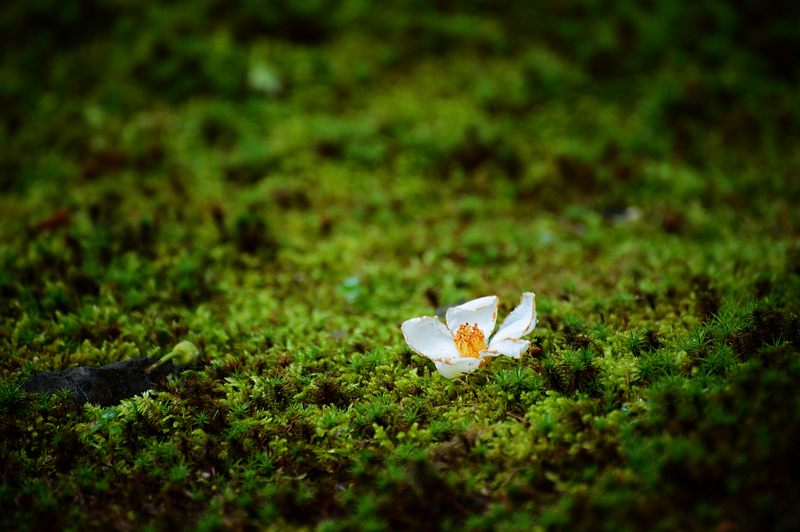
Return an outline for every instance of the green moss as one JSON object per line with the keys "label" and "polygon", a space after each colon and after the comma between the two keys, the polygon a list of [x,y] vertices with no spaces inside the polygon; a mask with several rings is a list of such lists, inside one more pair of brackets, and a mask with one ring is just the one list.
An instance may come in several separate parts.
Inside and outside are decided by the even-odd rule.
{"label": "green moss", "polygon": [[[792,436],[797,433],[800,273],[798,182],[800,127],[795,6],[745,2],[738,8],[662,0],[635,7],[575,1],[499,6],[484,1],[417,3],[359,1],[246,3],[233,7],[211,0],[165,7],[98,2],[18,4],[0,16],[0,31],[16,44],[0,61],[0,430],[0,528],[80,528],[473,529],[798,528]],[[485,294],[499,294],[504,317],[523,290],[536,290],[539,321],[529,353],[517,360],[501,357],[467,377],[449,381],[404,344],[399,324]],[[203,364],[113,407],[77,406],[66,394],[26,394],[20,386],[38,372],[144,357],[167,357],[185,341]]]}

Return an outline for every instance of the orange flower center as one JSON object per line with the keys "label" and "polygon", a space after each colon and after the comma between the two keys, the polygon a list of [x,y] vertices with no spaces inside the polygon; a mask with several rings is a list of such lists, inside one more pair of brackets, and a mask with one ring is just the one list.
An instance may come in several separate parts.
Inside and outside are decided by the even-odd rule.
{"label": "orange flower center", "polygon": [[478,328],[477,324],[471,324],[465,323],[460,325],[454,336],[454,341],[457,348],[462,357],[480,358],[480,352],[486,350],[487,345],[483,332]]}

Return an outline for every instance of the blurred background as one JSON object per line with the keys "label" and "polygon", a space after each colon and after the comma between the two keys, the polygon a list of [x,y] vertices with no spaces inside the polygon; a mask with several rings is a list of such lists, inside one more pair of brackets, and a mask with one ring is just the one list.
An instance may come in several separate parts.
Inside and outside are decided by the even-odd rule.
{"label": "blurred background", "polygon": [[[663,209],[671,207],[664,193],[689,192],[703,205],[727,201],[730,194],[765,197],[787,193],[786,157],[794,157],[798,128],[797,84],[800,79],[798,6],[789,0],[688,2],[659,0],[612,6],[593,0],[540,1],[509,5],[486,1],[409,1],[331,0],[143,3],[120,0],[10,2],[0,18],[3,45],[1,69],[2,141],[0,191],[20,195],[44,184],[59,199],[63,191],[105,180],[118,182],[117,188],[141,194],[154,187],[168,187],[176,195],[221,197],[221,192],[251,188],[270,180],[316,182],[332,167],[374,176],[427,176],[459,194],[463,186],[483,193],[513,189],[520,202],[553,211],[591,200],[611,213],[635,200],[660,198]],[[657,163],[691,168],[696,178],[658,176]],[[681,216],[664,212],[668,225]],[[303,202],[289,193],[284,203]]]}

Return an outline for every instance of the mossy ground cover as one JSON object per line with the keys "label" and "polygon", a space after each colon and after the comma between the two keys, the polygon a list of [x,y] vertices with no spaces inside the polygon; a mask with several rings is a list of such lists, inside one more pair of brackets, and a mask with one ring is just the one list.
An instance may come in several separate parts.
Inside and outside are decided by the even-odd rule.
{"label": "mossy ground cover", "polygon": [[[634,5],[572,0],[535,3],[316,1],[170,3],[170,7],[111,0],[14,2],[0,17],[3,45],[0,69],[0,522],[3,529],[140,528],[498,529],[796,529],[800,524],[797,437],[800,432],[799,227],[800,114],[798,9],[793,2],[650,2]],[[503,317],[526,289],[536,291],[539,320],[529,353],[518,360],[502,358],[466,377],[448,381],[405,345],[399,327],[403,320],[479,296],[498,293]],[[182,340],[199,346],[201,366],[114,406],[76,405],[69,394],[25,394],[20,386],[40,372],[167,354]]]}

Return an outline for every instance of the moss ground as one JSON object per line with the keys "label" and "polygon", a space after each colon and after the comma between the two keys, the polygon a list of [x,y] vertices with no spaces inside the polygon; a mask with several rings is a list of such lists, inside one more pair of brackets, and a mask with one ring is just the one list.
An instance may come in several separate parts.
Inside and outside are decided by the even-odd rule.
{"label": "moss ground", "polygon": [[[647,2],[637,6],[580,0],[528,3],[363,1],[173,2],[167,7],[117,0],[13,2],[0,19],[0,361],[0,529],[248,528],[529,530],[534,529],[797,529],[800,525],[797,436],[800,431],[800,209],[799,11],[794,2]],[[474,297],[498,293],[504,316],[524,290],[535,290],[540,320],[530,353],[519,360],[501,359],[463,378],[448,382],[403,343],[401,321]],[[38,372],[166,354],[185,339],[199,346],[204,367],[170,379],[157,389],[112,407],[74,406],[67,394],[25,394],[20,385]]]}

